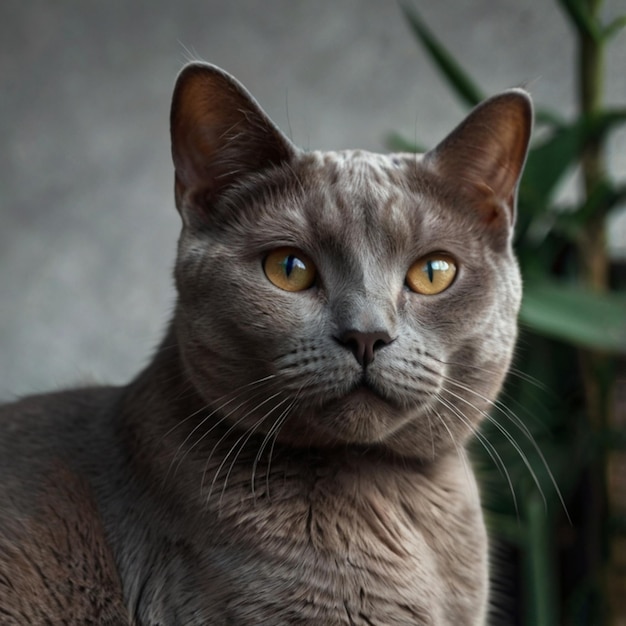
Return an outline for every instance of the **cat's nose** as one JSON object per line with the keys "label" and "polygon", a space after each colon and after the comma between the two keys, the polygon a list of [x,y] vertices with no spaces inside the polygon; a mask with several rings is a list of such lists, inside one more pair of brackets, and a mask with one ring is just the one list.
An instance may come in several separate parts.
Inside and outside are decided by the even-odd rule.
{"label": "cat's nose", "polygon": [[369,332],[363,332],[355,330],[349,330],[337,337],[337,341],[352,351],[356,359],[361,366],[366,367],[374,360],[376,351],[392,342],[393,338],[385,331]]}

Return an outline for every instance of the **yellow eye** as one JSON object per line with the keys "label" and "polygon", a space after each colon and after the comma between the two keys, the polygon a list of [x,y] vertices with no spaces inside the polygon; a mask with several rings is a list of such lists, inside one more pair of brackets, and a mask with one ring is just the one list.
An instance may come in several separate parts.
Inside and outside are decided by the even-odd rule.
{"label": "yellow eye", "polygon": [[448,255],[441,253],[433,253],[420,259],[409,268],[406,278],[406,282],[411,290],[422,295],[434,295],[440,293],[449,287],[452,283],[455,277],[457,270],[455,261]]}
{"label": "yellow eye", "polygon": [[267,277],[273,284],[281,289],[292,292],[302,291],[307,289],[313,285],[316,275],[316,270],[314,264],[300,251],[294,248],[287,247],[283,247],[270,252],[266,257],[263,263],[264,271]]}

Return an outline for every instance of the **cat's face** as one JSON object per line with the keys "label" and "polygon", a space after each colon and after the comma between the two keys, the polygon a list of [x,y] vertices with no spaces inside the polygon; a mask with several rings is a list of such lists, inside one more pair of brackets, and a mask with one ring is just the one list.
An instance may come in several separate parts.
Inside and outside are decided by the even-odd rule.
{"label": "cat's face", "polygon": [[218,419],[298,445],[378,445],[399,454],[428,458],[462,443],[487,413],[506,373],[514,345],[521,290],[519,274],[511,249],[515,191],[527,148],[531,115],[527,95],[512,91],[482,106],[433,151],[422,157],[349,151],[332,153],[298,151],[269,121],[241,87],[218,69],[198,65],[187,68],[179,79],[172,109],[173,153],[177,171],[177,202],[184,221],[176,272],[178,290],[177,329],[188,374]]}

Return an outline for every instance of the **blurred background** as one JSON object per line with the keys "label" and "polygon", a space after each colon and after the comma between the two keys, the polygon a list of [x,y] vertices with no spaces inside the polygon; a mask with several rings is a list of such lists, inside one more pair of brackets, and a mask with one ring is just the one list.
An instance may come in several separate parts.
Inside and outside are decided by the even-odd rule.
{"label": "blurred background", "polygon": [[[201,0],[155,1],[4,0],[0,6],[0,399],[89,382],[124,383],[147,361],[169,317],[174,299],[171,272],[180,222],[174,207],[168,129],[169,102],[176,74],[187,60],[199,59],[220,65],[244,83],[272,118],[298,145],[313,149],[360,148],[385,151],[396,145],[431,147],[461,119],[475,98],[521,84],[531,91],[541,113],[537,136],[539,145],[526,186],[518,244],[529,292],[522,319],[524,330],[514,379],[505,399],[515,416],[500,412],[532,468],[530,472],[517,450],[511,459],[500,429],[490,434],[518,492],[515,503],[501,469],[479,450],[477,464],[485,469],[485,498],[503,566],[497,612],[501,623],[528,625],[626,623],[606,608],[608,592],[626,597],[626,577],[611,577],[617,543],[624,549],[623,517],[608,515],[615,507],[609,486],[626,473],[626,462],[604,443],[626,440],[620,414],[622,355],[626,350],[626,304],[619,299],[626,256],[626,213],[622,210],[626,175],[626,132],[620,123],[626,107],[626,36],[618,30],[624,0],[478,0],[398,3],[379,0],[335,0],[326,2]],[[597,89],[613,117],[591,132],[589,119],[580,117],[580,41],[603,39],[593,24],[615,24],[600,61],[605,80]],[[584,237],[591,232],[606,234],[605,285],[594,284],[585,271]],[[602,140],[602,181],[586,181],[582,158],[588,144]],[[537,441],[559,486],[558,491],[532,443]],[[562,318],[567,309],[581,312],[577,319]],[[588,291],[558,291],[573,284]],[[556,207],[575,217],[564,221]],[[603,219],[589,222],[601,210]]]}
{"label": "blurred background", "polygon": [[[280,127],[300,146],[327,149],[353,147],[385,151],[387,134],[393,130],[432,146],[466,113],[419,50],[397,3],[378,0],[337,0],[316,3],[287,0],[186,0],[171,2],[113,0],[109,2],[5,0],[0,4],[0,394],[2,398],[89,380],[123,383],[144,363],[167,321],[173,297],[170,273],[180,221],[173,204],[168,118],[171,91],[177,73],[188,58],[201,59],[223,66],[243,82]],[[521,84],[527,85],[538,102],[551,105],[567,116],[575,111],[574,36],[556,3],[546,0],[467,0],[463,2],[416,2],[428,23],[475,74],[488,94]],[[607,98],[623,103],[626,89],[626,43],[611,49]],[[613,147],[612,167],[626,171],[626,140],[620,136]],[[612,226],[615,253],[626,257],[626,222]]]}

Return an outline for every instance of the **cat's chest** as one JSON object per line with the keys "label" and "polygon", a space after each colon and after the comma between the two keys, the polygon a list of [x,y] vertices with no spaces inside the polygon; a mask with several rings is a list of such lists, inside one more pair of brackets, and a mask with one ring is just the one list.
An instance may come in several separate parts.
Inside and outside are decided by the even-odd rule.
{"label": "cat's chest", "polygon": [[[473,582],[483,574],[482,552],[484,540],[480,518],[475,506],[462,506],[464,516],[445,487],[437,487],[411,471],[389,476],[352,465],[312,468],[304,474],[274,469],[269,481],[257,489],[253,498],[243,485],[239,494],[235,475],[231,490],[222,494],[219,509],[207,512],[204,547],[186,565],[184,597],[188,598],[190,613],[213,623],[260,624],[456,624],[449,616],[464,611],[481,612],[481,585]],[[456,539],[469,531],[465,546]]]}

